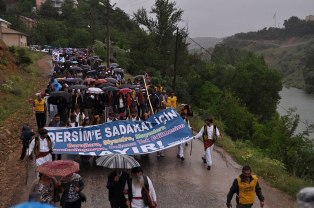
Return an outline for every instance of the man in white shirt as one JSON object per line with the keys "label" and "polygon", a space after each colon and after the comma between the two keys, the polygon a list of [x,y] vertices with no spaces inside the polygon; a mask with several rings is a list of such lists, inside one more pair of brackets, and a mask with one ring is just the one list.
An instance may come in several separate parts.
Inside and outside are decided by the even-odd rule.
{"label": "man in white shirt", "polygon": [[205,121],[205,125],[203,126],[199,132],[194,138],[198,139],[202,137],[203,137],[204,147],[205,152],[203,158],[202,156],[203,162],[207,164],[207,170],[210,170],[213,162],[212,161],[212,153],[214,146],[214,144],[219,137],[220,139],[220,133],[217,127],[213,125],[213,119],[210,117],[208,117]]}
{"label": "man in white shirt", "polygon": [[45,162],[52,161],[52,152],[53,142],[47,134],[48,132],[46,129],[42,128],[38,130],[39,136],[32,140],[29,146],[28,156],[29,156],[34,152],[36,159],[36,166],[39,166],[45,163]]}
{"label": "man in white shirt", "polygon": [[136,167],[131,169],[131,174],[132,176],[130,181],[126,185],[126,192],[127,194],[128,192],[127,205],[132,207],[133,208],[142,208],[153,207],[157,207],[157,202],[156,193],[154,188],[152,182],[148,176],[143,176],[143,171],[141,167]]}

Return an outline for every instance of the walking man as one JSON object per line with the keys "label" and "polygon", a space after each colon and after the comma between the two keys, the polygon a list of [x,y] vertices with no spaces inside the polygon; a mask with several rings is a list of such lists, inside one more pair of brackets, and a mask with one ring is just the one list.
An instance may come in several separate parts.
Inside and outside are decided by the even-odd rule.
{"label": "walking man", "polygon": [[44,163],[50,161],[52,161],[52,154],[51,156],[52,151],[53,143],[49,136],[48,137],[48,132],[46,129],[42,128],[38,130],[39,136],[32,140],[30,144],[29,149],[28,155],[30,156],[32,154],[33,150],[36,158],[36,166],[39,166]]}
{"label": "walking man", "polygon": [[126,201],[127,206],[131,206],[133,208],[138,208],[157,207],[157,202],[156,193],[154,188],[152,182],[148,176],[144,176],[143,171],[141,167],[136,167],[131,169],[131,173],[132,177],[129,182],[126,186],[126,187],[128,195],[127,203]]}
{"label": "walking man", "polygon": [[23,124],[20,140],[21,138],[22,144],[22,149],[20,158],[21,162],[24,158],[26,154],[27,150],[29,147],[30,141],[31,141],[33,136],[35,135],[31,128],[26,124],[24,126]]}
{"label": "walking man", "polygon": [[120,169],[117,169],[115,170],[109,174],[107,184],[107,186],[106,186],[109,191],[109,199],[111,206],[111,208],[127,208],[125,196],[124,198],[124,189],[126,184],[130,177],[128,173]]}
{"label": "walking man", "polygon": [[202,158],[203,162],[207,164],[207,170],[210,170],[213,163],[212,160],[212,152],[214,147],[214,143],[215,143],[217,139],[221,137],[218,128],[214,125],[213,124],[213,119],[212,117],[208,117],[205,121],[205,125],[203,126],[199,132],[194,138],[199,139],[201,136],[203,139],[205,152],[203,157]]}
{"label": "walking man", "polygon": [[234,181],[227,196],[227,202],[226,204],[228,208],[232,208],[231,201],[234,194],[235,192],[236,194],[236,200],[237,204],[236,208],[250,208],[253,206],[255,199],[255,192],[260,202],[260,207],[264,208],[264,196],[262,195],[261,188],[259,185],[257,176],[256,175],[252,175],[252,172],[250,166],[244,166],[242,169],[242,174],[237,178]]}
{"label": "walking man", "polygon": [[[180,161],[184,161],[185,144],[186,143],[182,143],[178,145],[177,159],[178,158],[182,160]],[[182,111],[180,115],[181,115],[182,119],[187,123],[188,127],[192,130],[191,125],[190,127],[189,119],[188,121],[187,115],[186,113]]]}

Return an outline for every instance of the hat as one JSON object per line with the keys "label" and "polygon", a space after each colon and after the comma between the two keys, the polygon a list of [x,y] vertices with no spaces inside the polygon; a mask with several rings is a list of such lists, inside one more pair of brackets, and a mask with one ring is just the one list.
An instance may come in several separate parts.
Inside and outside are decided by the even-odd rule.
{"label": "hat", "polygon": [[209,117],[204,120],[207,121],[211,123],[213,123],[213,118],[209,116]]}
{"label": "hat", "polygon": [[139,172],[143,173],[143,169],[139,166],[137,167],[135,167],[131,169],[131,173],[139,173]]}
{"label": "hat", "polygon": [[48,130],[44,129],[46,128],[42,128],[38,130],[38,134],[40,135],[44,135],[48,133]]}

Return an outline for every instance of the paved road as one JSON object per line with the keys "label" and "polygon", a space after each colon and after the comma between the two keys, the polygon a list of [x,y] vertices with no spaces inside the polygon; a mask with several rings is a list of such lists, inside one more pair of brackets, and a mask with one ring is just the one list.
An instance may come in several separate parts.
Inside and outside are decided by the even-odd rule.
{"label": "paved road", "polygon": [[[184,162],[176,158],[176,147],[166,150],[166,157],[157,159],[155,154],[151,154],[149,158],[139,157],[139,161],[144,170],[144,174],[148,175],[152,180],[156,190],[158,203],[160,208],[200,208],[207,207],[220,208],[225,207],[226,195],[234,178],[241,172],[240,168],[228,155],[228,168],[225,162],[221,157],[220,153],[221,149],[217,148],[213,156],[214,160],[214,164],[211,171],[207,170],[201,159],[203,148],[202,143],[194,139],[192,156],[189,155],[190,145],[186,148],[186,158]],[[100,167],[93,166],[91,161],[91,165],[81,167],[81,174],[84,180],[86,186],[83,192],[87,195],[87,202],[82,206],[86,208],[101,208],[110,207],[108,200],[108,192],[105,187],[108,174],[111,170]],[[266,208],[284,208],[293,207],[293,200],[286,195],[272,188],[262,181],[261,184],[266,200]],[[16,193],[15,202],[19,202],[27,199],[29,185]],[[32,168],[29,181],[34,180],[34,169]],[[257,202],[255,207],[259,207]]]}

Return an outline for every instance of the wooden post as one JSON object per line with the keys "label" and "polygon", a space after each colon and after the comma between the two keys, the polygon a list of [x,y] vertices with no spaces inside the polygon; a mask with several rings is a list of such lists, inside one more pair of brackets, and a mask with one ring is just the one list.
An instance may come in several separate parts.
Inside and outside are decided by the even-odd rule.
{"label": "wooden post", "polygon": [[147,95],[151,110],[152,114],[153,115],[154,115],[154,111],[151,103],[148,91],[146,83],[145,77],[143,74],[143,78],[146,91]]}

